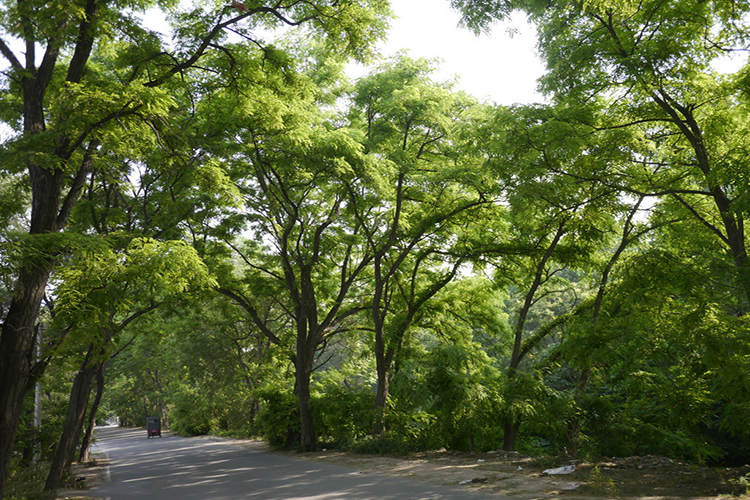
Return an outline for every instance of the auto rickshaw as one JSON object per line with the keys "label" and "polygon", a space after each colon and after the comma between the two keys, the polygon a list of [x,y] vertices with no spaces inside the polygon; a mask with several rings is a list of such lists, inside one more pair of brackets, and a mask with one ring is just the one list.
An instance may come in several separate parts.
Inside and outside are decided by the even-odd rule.
{"label": "auto rickshaw", "polygon": [[156,437],[156,436],[161,437],[161,425],[159,417],[146,417],[147,438]]}

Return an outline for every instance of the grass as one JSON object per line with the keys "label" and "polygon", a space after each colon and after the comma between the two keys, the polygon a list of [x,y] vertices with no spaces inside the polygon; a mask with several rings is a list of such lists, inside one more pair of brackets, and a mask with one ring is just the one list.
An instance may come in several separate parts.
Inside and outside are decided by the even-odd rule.
{"label": "grass", "polygon": [[605,475],[598,466],[594,466],[590,474],[589,481],[590,486],[593,488],[594,492],[597,496],[607,496],[609,497],[618,495],[618,489],[613,479]]}
{"label": "grass", "polygon": [[44,486],[49,470],[49,463],[45,462],[40,462],[38,464],[12,472],[8,479],[5,489],[5,496],[6,500],[51,500],[56,498],[56,492],[52,491],[45,491]]}

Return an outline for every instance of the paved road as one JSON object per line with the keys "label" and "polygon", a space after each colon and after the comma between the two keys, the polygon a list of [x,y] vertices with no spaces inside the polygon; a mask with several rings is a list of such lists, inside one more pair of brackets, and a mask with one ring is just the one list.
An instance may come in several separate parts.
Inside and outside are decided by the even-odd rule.
{"label": "paved road", "polygon": [[264,500],[298,499],[313,500],[478,500],[496,498],[459,487],[434,486],[413,480],[364,472],[314,461],[297,459],[270,453],[253,451],[228,442],[176,437],[166,434],[161,438],[146,439],[146,431],[110,427],[97,430],[97,443],[92,451],[106,454],[110,460],[109,480],[88,492],[91,496],[119,500],[148,498],[162,500],[230,500],[241,499]]}

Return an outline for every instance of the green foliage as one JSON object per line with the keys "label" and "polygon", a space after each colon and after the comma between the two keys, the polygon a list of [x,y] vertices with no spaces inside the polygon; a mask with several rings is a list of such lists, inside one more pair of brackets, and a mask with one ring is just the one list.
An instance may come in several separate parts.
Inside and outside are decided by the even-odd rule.
{"label": "green foliage", "polygon": [[503,400],[500,389],[499,373],[492,367],[490,359],[477,345],[460,343],[452,344],[441,343],[432,349],[425,363],[427,387],[433,398],[430,410],[435,419],[432,431],[443,440],[441,447],[460,450],[476,450],[487,451],[498,448],[498,418],[501,413]]}
{"label": "green foliage", "polygon": [[[540,49],[549,66],[542,83],[550,105],[488,107],[432,78],[436,64],[399,55],[351,85],[341,77],[345,57],[370,58],[372,43],[384,35],[387,1],[296,2],[270,10],[203,4],[170,11],[175,38],[170,47],[127,12],[151,7],[152,2],[104,5],[94,17],[77,4],[7,3],[0,12],[5,35],[55,43],[70,55],[82,20],[91,21],[97,43],[81,77],[66,82],[68,58],[53,68],[43,102],[44,133],[16,135],[0,149],[0,302],[10,301],[13,273],[55,261],[53,334],[46,347],[59,376],[92,344],[117,357],[108,364],[108,389],[103,411],[136,426],[155,413],[180,434],[232,433],[264,436],[274,448],[297,447],[305,418],[291,384],[312,373],[311,403],[316,435],[326,445],[380,455],[430,448],[491,450],[501,447],[504,430],[518,426],[520,452],[564,452],[576,432],[583,455],[663,454],[702,462],[720,459],[729,448],[722,439],[744,438],[750,430],[750,344],[747,338],[750,285],[744,222],[749,211],[747,67],[732,75],[719,75],[710,66],[724,51],[744,48],[748,5],[731,2],[535,2],[452,0],[475,32],[520,7],[539,25]],[[30,164],[45,171],[60,170],[66,193],[78,171],[88,179],[66,231],[23,235],[30,188],[21,172]],[[18,129],[23,113],[19,83],[33,70],[13,67],[2,84],[0,119]],[[51,444],[63,408],[62,389],[45,380],[51,414],[41,440]],[[308,28],[273,44],[258,37],[259,31],[304,21]],[[381,416],[373,407],[376,371],[391,383]],[[24,416],[17,449],[27,458],[32,429]],[[607,480],[594,474],[603,494],[616,494]],[[370,436],[380,419],[382,435]]]}
{"label": "green foliage", "polygon": [[397,434],[389,434],[377,436],[367,435],[354,442],[348,449],[355,453],[368,454],[384,456],[402,456],[415,451],[422,449],[406,438]]}
{"label": "green foliage", "polygon": [[596,495],[610,497],[618,495],[618,489],[616,484],[613,479],[606,476],[597,465],[593,467],[589,477],[589,481],[593,488]]}
{"label": "green foliage", "polygon": [[347,449],[368,436],[372,431],[374,417],[373,398],[373,392],[370,388],[351,389],[340,385],[325,388],[313,398],[312,405],[316,426],[316,432],[319,440],[323,446]]}
{"label": "green foliage", "polygon": [[22,468],[17,468],[11,463],[11,472],[6,485],[5,494],[5,498],[9,500],[54,500],[57,496],[56,492],[44,490],[44,487],[49,470],[49,462],[40,462],[34,465]]}
{"label": "green foliage", "polygon": [[268,387],[258,392],[258,396],[264,403],[261,412],[258,417],[259,424],[265,438],[273,448],[288,449],[298,446],[300,429],[299,405],[296,397],[290,391],[272,387]]}
{"label": "green foliage", "polygon": [[28,392],[24,405],[25,410],[19,428],[15,447],[16,455],[16,465],[21,469],[32,465],[35,452],[39,453],[39,457],[42,462],[49,462],[52,458],[60,435],[63,429],[68,403],[71,381],[75,373],[59,366],[53,366],[48,369],[46,374],[40,381],[42,393],[41,404],[41,426],[37,429],[34,424],[35,389]]}
{"label": "green foliage", "polygon": [[200,393],[200,389],[194,387],[184,386],[177,389],[173,389],[172,400],[174,406],[169,415],[171,430],[181,435],[188,436],[207,435],[213,426],[212,423],[214,416],[214,406],[216,403],[214,399]]}

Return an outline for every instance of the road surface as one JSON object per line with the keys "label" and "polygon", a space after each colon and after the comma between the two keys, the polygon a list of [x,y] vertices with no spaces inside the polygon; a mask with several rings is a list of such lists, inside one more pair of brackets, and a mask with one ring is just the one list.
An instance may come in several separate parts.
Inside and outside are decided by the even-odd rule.
{"label": "road surface", "polygon": [[409,479],[375,474],[309,460],[296,459],[271,453],[254,451],[230,442],[216,440],[176,437],[163,432],[164,437],[147,439],[145,430],[104,427],[97,430],[97,442],[91,451],[106,455],[110,463],[107,481],[89,491],[89,496],[116,500],[137,499],[180,500],[233,500],[238,499],[265,500],[297,499],[314,500],[476,500],[499,498],[460,487],[436,486]]}

